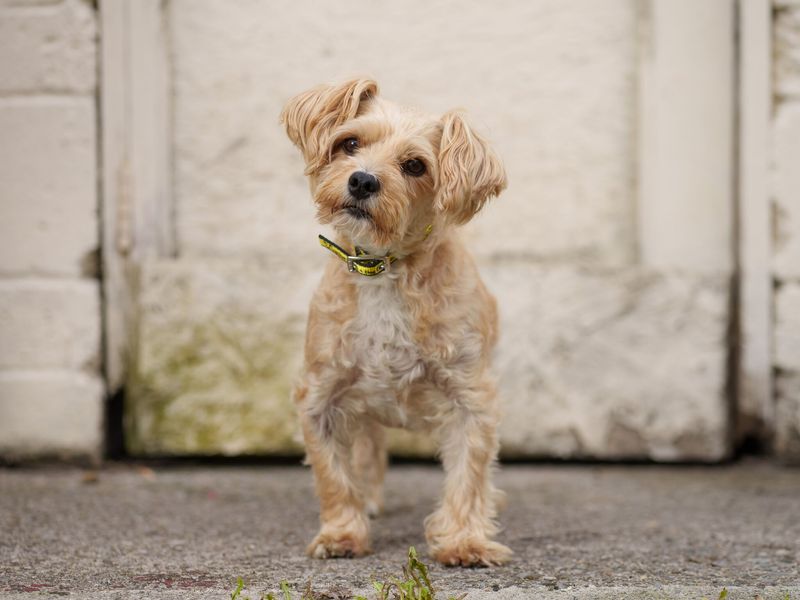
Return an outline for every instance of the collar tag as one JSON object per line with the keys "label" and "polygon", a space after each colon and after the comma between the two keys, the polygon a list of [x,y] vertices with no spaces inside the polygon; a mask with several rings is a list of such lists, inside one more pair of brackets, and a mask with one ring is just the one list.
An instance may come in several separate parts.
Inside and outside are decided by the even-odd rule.
{"label": "collar tag", "polygon": [[356,272],[363,275],[372,276],[381,274],[389,271],[393,257],[389,256],[381,256],[369,254],[359,254],[358,256],[346,256],[346,262],[349,272]]}
{"label": "collar tag", "polygon": [[382,256],[367,254],[362,248],[355,248],[356,256],[351,255],[335,243],[320,235],[319,238],[320,244],[345,262],[349,272],[367,276],[374,276],[379,275],[389,270],[390,264],[396,259],[393,255]]}

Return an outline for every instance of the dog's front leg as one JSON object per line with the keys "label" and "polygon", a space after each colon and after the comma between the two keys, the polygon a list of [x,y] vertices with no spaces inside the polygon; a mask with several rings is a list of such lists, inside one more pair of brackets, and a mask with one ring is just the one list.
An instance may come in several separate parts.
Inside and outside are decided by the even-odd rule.
{"label": "dog's front leg", "polygon": [[441,455],[446,475],[443,499],[438,509],[425,520],[426,536],[431,554],[437,561],[450,566],[485,566],[501,564],[507,561],[513,552],[505,546],[490,539],[498,530],[494,522],[496,493],[490,481],[492,463],[496,457],[498,446],[496,430],[498,418],[494,405],[494,390],[491,384],[486,383],[479,386],[450,393],[453,409],[441,426]]}
{"label": "dog's front leg", "polygon": [[362,556],[369,553],[369,524],[364,504],[353,468],[351,455],[352,435],[336,415],[335,410],[328,408],[334,415],[300,409],[300,418],[306,447],[307,461],[312,467],[321,508],[320,516],[321,530],[307,548],[307,555],[317,558],[348,557]]}

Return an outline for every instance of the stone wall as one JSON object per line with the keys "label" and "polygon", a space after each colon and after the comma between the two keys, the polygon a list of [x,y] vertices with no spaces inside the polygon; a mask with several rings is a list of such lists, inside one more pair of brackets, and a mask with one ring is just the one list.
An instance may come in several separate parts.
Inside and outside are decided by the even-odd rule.
{"label": "stone wall", "polygon": [[[281,104],[294,93],[316,83],[364,73],[378,77],[385,95],[435,111],[464,105],[506,159],[511,188],[467,229],[488,283],[500,299],[504,336],[496,361],[507,413],[502,442],[508,455],[715,460],[728,452],[726,378],[729,272],[725,269],[655,269],[642,263],[637,228],[637,80],[641,51],[642,3],[540,0],[509,4],[504,11],[487,11],[482,3],[327,3],[310,12],[293,2],[171,0],[163,5],[170,30],[174,101],[175,198],[178,260],[159,260],[142,265],[138,331],[130,379],[131,448],[141,453],[297,452],[287,392],[297,368],[306,304],[322,261],[300,159],[275,121]],[[100,295],[98,285],[97,21],[95,4],[87,0],[0,0],[0,319],[0,454],[4,456],[97,456],[101,443],[104,387],[100,373]],[[771,147],[777,452],[800,460],[800,91],[800,1],[774,0],[774,113]],[[396,447],[408,453],[429,451],[421,441],[403,437]],[[289,253],[310,266],[304,273],[281,268]]]}
{"label": "stone wall", "polygon": [[[653,268],[640,261],[637,228],[637,135],[641,10],[633,0],[563,2],[554,0],[508,3],[499,11],[478,2],[341,2],[310,5],[287,2],[171,0],[168,13],[173,58],[175,190],[178,259],[154,261],[144,267],[128,429],[131,450],[144,454],[297,452],[288,391],[298,368],[306,308],[326,255],[316,244],[316,225],[300,158],[276,120],[284,101],[312,85],[365,73],[376,77],[386,97],[437,112],[463,105],[505,158],[510,184],[507,191],[466,228],[488,285],[498,297],[503,327],[495,364],[506,414],[501,437],[505,455],[716,461],[728,452],[726,378],[729,266],[695,261],[687,268]],[[394,447],[406,455],[431,451],[424,440],[403,436]],[[712,236],[728,239],[725,217],[712,212]],[[287,257],[304,268],[285,268]]]}
{"label": "stone wall", "polygon": [[96,15],[91,3],[83,0],[3,0],[0,4],[0,218],[0,455],[7,458],[45,456],[99,457],[104,386],[100,374],[100,297],[98,281],[98,246],[96,68],[97,44]]}
{"label": "stone wall", "polygon": [[773,238],[773,272],[775,279],[774,362],[776,377],[776,447],[779,454],[790,460],[800,461],[800,3],[796,0],[776,0],[774,24],[774,66],[775,104],[773,130],[772,165],[774,225]]}

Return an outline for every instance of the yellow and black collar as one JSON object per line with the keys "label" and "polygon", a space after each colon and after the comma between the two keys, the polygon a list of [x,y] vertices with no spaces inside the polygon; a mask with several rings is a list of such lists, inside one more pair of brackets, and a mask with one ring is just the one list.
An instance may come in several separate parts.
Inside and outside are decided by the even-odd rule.
{"label": "yellow and black collar", "polygon": [[345,262],[346,262],[348,270],[366,276],[374,276],[379,275],[389,270],[391,265],[397,258],[391,255],[381,256],[369,254],[357,245],[355,248],[355,256],[349,254],[340,246],[319,234],[319,240],[321,245],[329,250]]}
{"label": "yellow and black collar", "polygon": [[[348,270],[352,273],[357,273],[366,276],[376,276],[389,271],[391,266],[398,258],[390,254],[383,256],[369,254],[359,246],[355,246],[355,255],[350,255],[341,247],[322,235],[319,235],[319,241],[322,246],[333,253],[346,263]],[[425,228],[424,235],[424,240],[428,237],[433,229],[433,225],[429,225]]]}

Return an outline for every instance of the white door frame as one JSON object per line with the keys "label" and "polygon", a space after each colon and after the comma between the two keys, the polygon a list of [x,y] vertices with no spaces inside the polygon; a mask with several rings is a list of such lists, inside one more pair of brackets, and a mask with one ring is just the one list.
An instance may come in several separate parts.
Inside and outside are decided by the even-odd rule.
{"label": "white door frame", "polygon": [[146,258],[171,256],[175,250],[172,186],[172,142],[170,118],[171,86],[169,79],[169,52],[165,14],[167,3],[161,0],[100,0],[101,41],[101,77],[102,181],[101,222],[102,226],[105,360],[109,391],[113,393],[123,385],[135,320],[134,304],[138,266]]}

